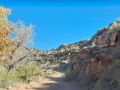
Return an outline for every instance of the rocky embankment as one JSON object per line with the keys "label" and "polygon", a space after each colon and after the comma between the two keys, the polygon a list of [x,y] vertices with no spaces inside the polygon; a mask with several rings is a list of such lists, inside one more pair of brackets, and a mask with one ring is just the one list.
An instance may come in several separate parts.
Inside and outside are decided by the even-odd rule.
{"label": "rocky embankment", "polygon": [[69,76],[68,75],[69,79],[77,81],[83,86],[83,90],[120,90],[120,62],[119,64],[120,56],[120,21],[117,21],[111,24],[107,27],[99,30],[94,36],[91,40],[92,40],[92,45],[89,45],[80,50],[76,52],[73,51],[71,54],[70,59],[70,66],[69,73],[73,74],[71,75],[73,76]]}

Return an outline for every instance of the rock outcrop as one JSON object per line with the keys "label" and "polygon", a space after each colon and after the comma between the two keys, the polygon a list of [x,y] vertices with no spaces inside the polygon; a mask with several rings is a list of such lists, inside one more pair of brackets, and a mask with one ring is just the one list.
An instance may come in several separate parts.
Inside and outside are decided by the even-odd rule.
{"label": "rock outcrop", "polygon": [[[120,21],[118,21],[111,24],[106,28],[104,28],[98,31],[89,42],[86,46],[79,50],[80,51],[70,53],[70,67],[69,71],[77,73],[75,72],[79,73],[75,75],[74,78],[78,79],[79,76],[80,78],[81,72],[85,74],[85,75],[89,77],[91,82],[95,82],[102,78],[102,70],[105,70],[103,69],[113,67],[116,59],[120,59]],[[94,90],[89,88],[84,90]],[[114,89],[110,89],[108,90],[112,90]],[[115,90],[117,90],[116,88]]]}

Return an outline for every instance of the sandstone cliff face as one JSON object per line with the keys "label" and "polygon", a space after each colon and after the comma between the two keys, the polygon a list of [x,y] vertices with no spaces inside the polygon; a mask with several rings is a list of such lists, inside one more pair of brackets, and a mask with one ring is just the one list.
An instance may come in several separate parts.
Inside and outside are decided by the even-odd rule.
{"label": "sandstone cliff face", "polygon": [[[110,24],[109,27],[105,28],[102,29],[97,32],[94,37],[90,40],[92,42],[86,46],[88,47],[85,47],[80,50],[79,51],[70,53],[71,54],[70,57],[70,71],[78,72],[78,74],[73,78],[77,78],[76,79],[80,76],[81,72],[81,71],[90,78],[91,81],[95,82],[101,78],[102,70],[105,68],[113,67],[114,65],[115,59],[120,59],[120,21],[117,21],[117,22]],[[89,88],[88,90],[90,90]],[[92,88],[91,90],[93,90]],[[106,90],[108,90],[107,88]],[[113,90],[112,88],[111,90]]]}

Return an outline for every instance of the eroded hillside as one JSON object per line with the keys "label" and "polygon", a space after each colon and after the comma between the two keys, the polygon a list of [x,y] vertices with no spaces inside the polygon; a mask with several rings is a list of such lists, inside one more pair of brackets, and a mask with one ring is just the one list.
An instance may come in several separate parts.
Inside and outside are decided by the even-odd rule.
{"label": "eroded hillside", "polygon": [[70,68],[68,72],[66,74],[68,78],[68,80],[76,81],[80,83],[81,87],[83,87],[83,90],[119,90],[120,88],[120,62],[119,64],[120,56],[120,21],[117,21],[113,23],[109,25],[109,26],[98,31],[95,35],[91,40],[92,40],[92,45],[85,47],[77,52],[72,52],[70,58]]}

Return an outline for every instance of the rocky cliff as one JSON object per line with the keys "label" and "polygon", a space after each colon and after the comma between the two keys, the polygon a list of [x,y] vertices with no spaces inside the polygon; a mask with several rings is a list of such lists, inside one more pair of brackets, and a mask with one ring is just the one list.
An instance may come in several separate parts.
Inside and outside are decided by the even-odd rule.
{"label": "rocky cliff", "polygon": [[[115,21],[117,22],[111,23],[108,27],[98,30],[98,31],[93,37],[90,41],[91,43],[84,47],[80,50],[76,52],[72,52],[70,56],[70,67],[69,72],[73,72],[73,75],[71,79],[74,78],[74,80],[76,80],[82,83],[83,82],[85,82],[84,85],[83,89],[88,90],[118,90],[120,89],[119,87],[120,83],[119,85],[120,80],[118,78],[116,81],[115,77],[119,77],[120,78],[118,75],[120,75],[120,71],[119,73],[120,68],[118,68],[119,65],[120,55],[120,21]],[[103,74],[109,71],[107,70],[105,70],[109,68],[109,70],[113,69],[113,66],[114,67],[118,67],[116,68],[114,68],[114,70],[118,69],[118,71],[117,72],[109,73],[110,76],[105,77],[105,74]],[[83,81],[82,80],[81,78],[85,78],[86,75],[88,79]],[[102,85],[102,81],[107,82]],[[84,74],[84,76],[81,76],[81,74]],[[99,83],[99,88],[98,86]],[[111,81],[111,85],[110,83]],[[113,77],[110,77],[111,76]],[[69,78],[70,80],[70,77]],[[88,88],[85,88],[86,87]]]}

